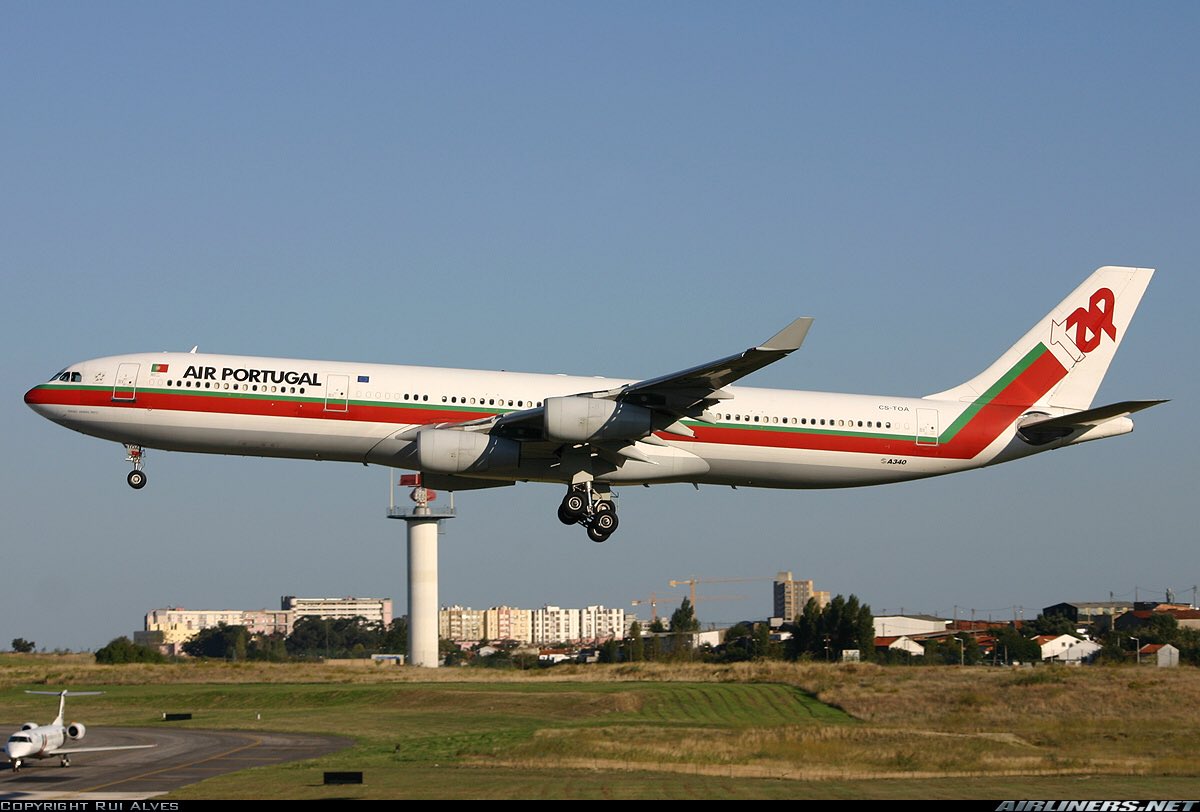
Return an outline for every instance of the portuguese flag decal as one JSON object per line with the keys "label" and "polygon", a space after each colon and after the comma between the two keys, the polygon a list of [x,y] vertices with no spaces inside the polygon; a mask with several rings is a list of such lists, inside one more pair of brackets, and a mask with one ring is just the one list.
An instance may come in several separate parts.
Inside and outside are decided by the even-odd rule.
{"label": "portuguese flag decal", "polygon": [[152,364],[150,372],[155,373],[164,373],[168,372],[169,364]]}

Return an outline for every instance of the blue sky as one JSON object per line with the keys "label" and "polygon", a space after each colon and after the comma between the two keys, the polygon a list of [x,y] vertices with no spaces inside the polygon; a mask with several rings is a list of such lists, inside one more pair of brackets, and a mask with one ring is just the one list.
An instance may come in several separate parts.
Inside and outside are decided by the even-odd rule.
{"label": "blue sky", "polygon": [[[684,577],[770,576],[783,568],[883,609],[1006,616],[1061,601],[1187,592],[1198,582],[1196,434],[1188,416],[1196,401],[1198,109],[1200,10],[1190,4],[1066,3],[1051,4],[508,4],[7,4],[1,29],[0,320],[9,386],[1,402],[4,526],[0,647],[18,635],[48,647],[92,648],[135,629],[151,607],[262,608],[289,594],[405,596],[403,527],[385,519],[388,473],[356,465],[150,453],[148,488],[130,491],[120,447],[54,427],[23,406],[21,393],[70,361],[116,353],[166,349],[648,377],[744,349],[801,314],[818,319],[802,351],[746,381],[761,386],[912,395],[938,391],[978,373],[1098,265],[1125,264],[1159,268],[1097,401],[1169,396],[1174,401],[1138,417],[1135,434],[960,476],[874,489],[782,492],[670,486],[622,491],[622,529],[601,546],[554,519],[559,488],[535,485],[462,495],[442,543],[442,602],[468,605],[627,604]],[[703,622],[767,614],[769,583],[702,588],[700,595],[747,597],[699,604]]]}

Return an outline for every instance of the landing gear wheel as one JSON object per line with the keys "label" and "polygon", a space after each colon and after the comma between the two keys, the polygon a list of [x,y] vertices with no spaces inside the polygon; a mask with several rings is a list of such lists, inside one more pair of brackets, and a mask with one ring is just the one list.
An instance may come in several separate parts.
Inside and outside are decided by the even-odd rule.
{"label": "landing gear wheel", "polygon": [[610,513],[615,514],[616,508],[612,501],[602,499],[596,501],[593,509],[595,514]]}
{"label": "landing gear wheel", "polygon": [[600,543],[607,541],[611,533],[602,531],[594,524],[588,526],[587,531],[587,535],[593,542]]}
{"label": "landing gear wheel", "polygon": [[561,513],[566,515],[573,516],[576,521],[586,515],[588,507],[588,500],[586,494],[578,491],[571,491],[564,498],[560,507]]}
{"label": "landing gear wheel", "polygon": [[70,759],[66,756],[62,756],[60,765],[63,769],[70,766]]}
{"label": "landing gear wheel", "polygon": [[144,487],[147,481],[145,473],[139,470],[134,470],[129,473],[127,477],[127,481],[130,487],[136,490]]}
{"label": "landing gear wheel", "polygon": [[564,505],[560,505],[557,514],[559,521],[566,525],[576,524],[578,522],[578,518],[569,513]]}
{"label": "landing gear wheel", "polygon": [[607,537],[612,534],[616,530],[619,523],[618,517],[613,511],[596,513],[590,525],[596,528]]}

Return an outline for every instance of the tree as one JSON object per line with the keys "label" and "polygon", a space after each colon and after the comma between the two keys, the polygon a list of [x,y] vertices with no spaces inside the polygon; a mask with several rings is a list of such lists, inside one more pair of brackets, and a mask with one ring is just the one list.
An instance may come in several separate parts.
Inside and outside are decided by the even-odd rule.
{"label": "tree", "polygon": [[805,657],[834,660],[839,659],[845,650],[858,650],[862,659],[870,659],[874,654],[874,625],[870,607],[861,603],[853,593],[848,599],[840,595],[835,596],[823,609],[818,608],[816,598],[811,598],[806,604],[802,613],[788,630],[794,634],[785,648],[785,654],[790,660]]}
{"label": "tree", "polygon": [[753,625],[745,621],[741,621],[727,629],[723,637],[723,642],[728,645],[744,637],[750,637],[753,633]]}
{"label": "tree", "polygon": [[399,654],[408,652],[408,620],[406,615],[393,620],[384,633],[381,640],[380,647],[382,652]]}
{"label": "tree", "polygon": [[248,643],[246,657],[251,660],[262,660],[274,662],[286,661],[288,657],[285,634],[280,633],[268,635],[255,635]]}
{"label": "tree", "polygon": [[822,613],[816,598],[810,598],[806,603],[800,615],[797,617],[792,631],[793,635],[786,647],[786,656],[790,659],[795,660],[805,656],[814,656],[818,651],[821,634],[820,626]]}
{"label": "tree", "polygon": [[752,657],[757,660],[778,657],[777,651],[778,645],[770,640],[770,625],[764,621],[755,625],[752,640]]}
{"label": "tree", "polygon": [[973,665],[979,662],[982,652],[974,636],[963,633],[959,633],[952,637],[927,643],[925,649],[925,661],[934,664],[957,665],[961,664]]}
{"label": "tree", "polygon": [[682,601],[680,607],[673,612],[670,621],[670,626],[672,633],[681,635],[699,632],[700,625],[695,615],[691,600],[685,597]]}
{"label": "tree", "polygon": [[114,639],[95,653],[95,661],[99,664],[148,663],[161,663],[166,661],[166,657],[157,649],[135,644],[126,637],[122,636]]}
{"label": "tree", "polygon": [[[368,621],[361,617],[332,619],[313,616],[306,616],[297,621],[287,639],[287,650],[291,655],[306,656],[349,657],[353,656],[364,657],[372,652],[379,651],[386,636],[380,624]],[[408,635],[405,626],[404,636]]]}
{"label": "tree", "polygon": [[641,624],[636,620],[631,623],[626,641],[626,651],[625,656],[627,661],[632,662],[641,662],[645,657],[644,642],[642,636]]}
{"label": "tree", "polygon": [[602,644],[599,649],[599,662],[604,663],[616,663],[620,661],[620,646],[618,642],[615,638],[611,638]]}
{"label": "tree", "polygon": [[1040,614],[1035,620],[1029,621],[1026,625],[1028,629],[1034,636],[1047,635],[1076,634],[1076,624],[1067,616],[1059,614],[1048,615]]}
{"label": "tree", "polygon": [[17,653],[31,653],[36,649],[36,644],[32,641],[25,640],[24,638],[15,638],[11,641],[12,650]]}
{"label": "tree", "polygon": [[203,629],[183,645],[183,652],[189,656],[225,659],[238,661],[246,659],[247,647],[249,636],[245,626],[221,623],[217,626]]}
{"label": "tree", "polygon": [[1034,640],[1024,637],[1014,626],[1008,626],[995,633],[995,641],[994,650],[995,656],[1007,664],[1012,662],[1033,663],[1040,661],[1041,657],[1041,648]]}

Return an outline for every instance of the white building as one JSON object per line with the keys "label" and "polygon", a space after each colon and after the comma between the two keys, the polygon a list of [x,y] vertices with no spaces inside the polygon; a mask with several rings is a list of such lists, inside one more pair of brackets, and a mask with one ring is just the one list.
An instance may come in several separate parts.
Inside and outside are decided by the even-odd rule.
{"label": "white building", "polygon": [[460,606],[442,607],[439,613],[439,636],[443,639],[451,640],[457,643],[477,642],[485,638],[485,612]]}
{"label": "white building", "polygon": [[562,608],[557,606],[547,605],[540,609],[533,610],[531,614],[533,643],[541,644],[579,640],[581,635],[581,614],[579,609]]}
{"label": "white building", "polygon": [[927,615],[892,615],[874,617],[874,637],[892,637],[921,635],[946,631],[951,621],[945,619]]}
{"label": "white building", "polygon": [[1066,651],[1056,658],[1067,663],[1078,665],[1079,664],[1089,662],[1098,654],[1102,647],[1101,645],[1090,640],[1083,639],[1068,647]]}
{"label": "white building", "polygon": [[580,639],[597,642],[604,642],[614,638],[619,640],[623,638],[626,630],[626,612],[620,608],[608,609],[601,605],[586,606],[580,613]]}
{"label": "white building", "polygon": [[1041,652],[1041,660],[1055,659],[1061,654],[1065,654],[1070,647],[1080,640],[1070,635],[1063,634],[1061,635],[1041,635],[1032,639],[1039,645]]}
{"label": "white building", "polygon": [[495,606],[484,611],[484,635],[489,641],[512,640],[527,644],[533,642],[531,610],[505,606]]}
{"label": "white building", "polygon": [[181,646],[204,629],[217,626],[223,623],[227,625],[243,625],[243,610],[188,610],[181,607],[169,607],[149,611],[144,617],[144,632],[161,632],[161,645],[167,654],[181,654]]}
{"label": "white building", "polygon": [[347,597],[310,597],[283,596],[281,600],[281,609],[293,611],[297,619],[306,616],[334,619],[361,617],[370,622],[378,623],[385,627],[389,626],[393,619],[392,599]]}
{"label": "white building", "polygon": [[876,650],[898,651],[902,651],[912,656],[923,656],[925,652],[924,647],[910,638],[902,635],[893,637],[875,637],[874,644]]}

